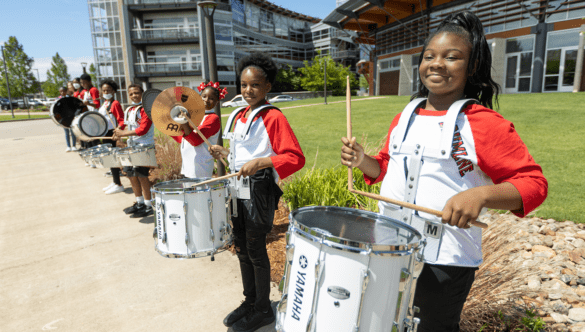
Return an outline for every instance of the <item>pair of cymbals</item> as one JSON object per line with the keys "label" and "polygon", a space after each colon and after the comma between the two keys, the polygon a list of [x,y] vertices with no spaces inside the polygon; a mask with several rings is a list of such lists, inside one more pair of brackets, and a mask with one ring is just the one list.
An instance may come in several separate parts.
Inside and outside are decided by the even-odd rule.
{"label": "pair of cymbals", "polygon": [[[191,120],[192,123],[198,126],[205,115],[205,105],[200,95],[195,91],[187,87],[171,87],[157,94],[158,90],[152,89],[145,92],[143,96],[143,103],[145,110],[158,130],[163,133],[170,136],[178,136],[182,135],[181,124],[188,122],[187,117]],[[155,95],[156,97],[152,100]]]}

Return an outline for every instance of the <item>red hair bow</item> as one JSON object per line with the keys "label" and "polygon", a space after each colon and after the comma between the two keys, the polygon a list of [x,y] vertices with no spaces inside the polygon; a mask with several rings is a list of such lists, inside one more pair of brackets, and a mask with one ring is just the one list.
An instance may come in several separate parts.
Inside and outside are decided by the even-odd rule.
{"label": "red hair bow", "polygon": [[226,88],[220,88],[220,86],[219,82],[214,82],[216,83],[209,81],[211,82],[206,83],[202,82],[197,89],[198,89],[199,92],[202,92],[205,88],[210,87],[212,87],[218,90],[219,92],[219,97],[220,100],[224,99],[228,92]]}

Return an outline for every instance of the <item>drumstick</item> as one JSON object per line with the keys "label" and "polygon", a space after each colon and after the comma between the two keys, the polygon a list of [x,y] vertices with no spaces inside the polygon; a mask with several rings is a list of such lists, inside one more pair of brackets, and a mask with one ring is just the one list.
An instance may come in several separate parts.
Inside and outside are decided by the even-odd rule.
{"label": "drumstick", "polygon": [[198,186],[226,179],[236,176],[240,175],[240,172],[236,172],[238,173],[234,173],[230,174],[220,177],[215,178],[198,183],[192,186],[193,188]]}
{"label": "drumstick", "polygon": [[[191,125],[196,133],[203,139],[205,143],[207,143],[210,148],[212,145],[207,139],[199,130],[197,125],[189,118],[187,112],[186,114],[185,110],[181,110],[182,114],[183,112],[184,117]],[[218,159],[223,163],[225,167],[229,167],[228,166],[226,162],[223,158]],[[221,151],[222,155],[227,155],[225,151]]]}
{"label": "drumstick", "polygon": [[[387,197],[376,194],[359,191],[354,189],[348,190],[353,193],[358,194],[374,199],[382,201],[403,207],[430,214],[437,216],[442,218],[442,212],[440,211],[424,207],[410,203],[392,199]],[[487,229],[488,225],[482,222],[476,220],[474,221],[470,221],[469,223],[474,226],[479,227],[483,229]]]}
{"label": "drumstick", "polygon": [[[347,77],[346,102],[347,122],[347,138],[351,143],[352,135],[351,111],[351,100],[350,79],[348,75]],[[350,191],[353,190],[353,171],[351,166],[349,166],[348,169],[348,188]]]}
{"label": "drumstick", "polygon": [[[348,166],[348,191],[357,194],[403,207],[431,214],[442,218],[442,212],[437,210],[432,209],[401,201],[392,199],[376,194],[359,191],[353,188],[353,178],[352,167]],[[347,107],[347,136],[348,140],[351,140],[352,133],[351,112],[351,97],[349,85],[349,77],[348,75],[347,80],[346,109]],[[488,225],[482,222],[475,220],[477,221],[470,221],[471,225],[479,227],[483,229],[487,229]]]}

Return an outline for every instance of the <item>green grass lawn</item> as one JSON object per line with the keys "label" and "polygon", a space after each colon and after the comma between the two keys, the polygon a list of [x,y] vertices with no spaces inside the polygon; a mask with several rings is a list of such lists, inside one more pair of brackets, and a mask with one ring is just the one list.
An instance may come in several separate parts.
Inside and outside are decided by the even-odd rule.
{"label": "green grass lawn", "polygon": [[[18,120],[29,119],[29,118],[28,114],[23,114],[25,115],[19,114],[15,115],[14,119],[10,114],[6,115],[7,114],[3,114],[1,115],[0,116],[0,122],[5,121]],[[46,118],[50,118],[50,115],[42,114],[32,114],[31,112],[30,119]]]}
{"label": "green grass lawn", "polygon": [[[499,112],[507,119],[513,122],[516,129],[535,159],[542,167],[549,184],[549,192],[547,200],[536,212],[537,217],[585,222],[585,179],[581,177],[585,172],[585,129],[583,125],[585,121],[581,118],[585,113],[582,103],[585,98],[585,93],[555,93],[551,94],[518,94],[501,96]],[[313,167],[327,168],[339,165],[341,143],[339,138],[346,135],[346,109],[343,103],[283,110],[297,136],[306,157],[306,169]],[[352,103],[353,134],[362,143],[362,137],[367,137],[367,149],[372,150],[384,140],[393,117],[403,109],[409,100],[408,96],[390,96],[384,99],[366,100]],[[322,98],[318,99],[277,104],[281,107],[322,102]],[[332,97],[327,101],[342,100],[345,97]]]}

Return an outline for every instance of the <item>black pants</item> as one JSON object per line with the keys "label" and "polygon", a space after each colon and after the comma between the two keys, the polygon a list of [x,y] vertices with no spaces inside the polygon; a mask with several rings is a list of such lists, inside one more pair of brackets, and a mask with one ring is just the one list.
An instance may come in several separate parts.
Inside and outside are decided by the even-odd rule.
{"label": "black pants", "polygon": [[[121,184],[120,175],[121,169],[119,168],[110,168],[112,174],[113,180],[115,184],[120,186]],[[103,142],[100,144],[108,144],[108,143],[112,145],[112,147],[116,147],[116,141],[107,139],[105,140],[100,140]],[[107,132],[106,136],[112,136],[114,132],[113,128]]]}
{"label": "black pants", "polygon": [[240,264],[241,273],[244,291],[245,301],[250,304],[254,304],[256,310],[264,312],[270,309],[270,262],[267,254],[266,245],[266,232],[250,230],[246,231],[244,218],[240,217],[245,213],[244,205],[238,199],[238,218],[232,218],[233,226],[234,243]]}
{"label": "black pants", "polygon": [[238,199],[237,209],[238,217],[232,217],[234,242],[240,265],[245,299],[247,303],[254,304],[256,310],[264,312],[271,310],[269,297],[270,291],[270,263],[266,248],[266,236],[272,228],[275,211],[282,192],[275,182],[272,169],[264,169],[255,173],[250,179],[250,185],[251,199],[247,200]]}
{"label": "black pants", "polygon": [[475,272],[478,268],[473,268],[439,265],[435,265],[425,264],[417,283],[416,291],[414,299],[414,305],[420,309],[420,313],[416,315],[421,321],[417,332],[459,332],[459,328],[460,316],[465,302],[475,278]]}

